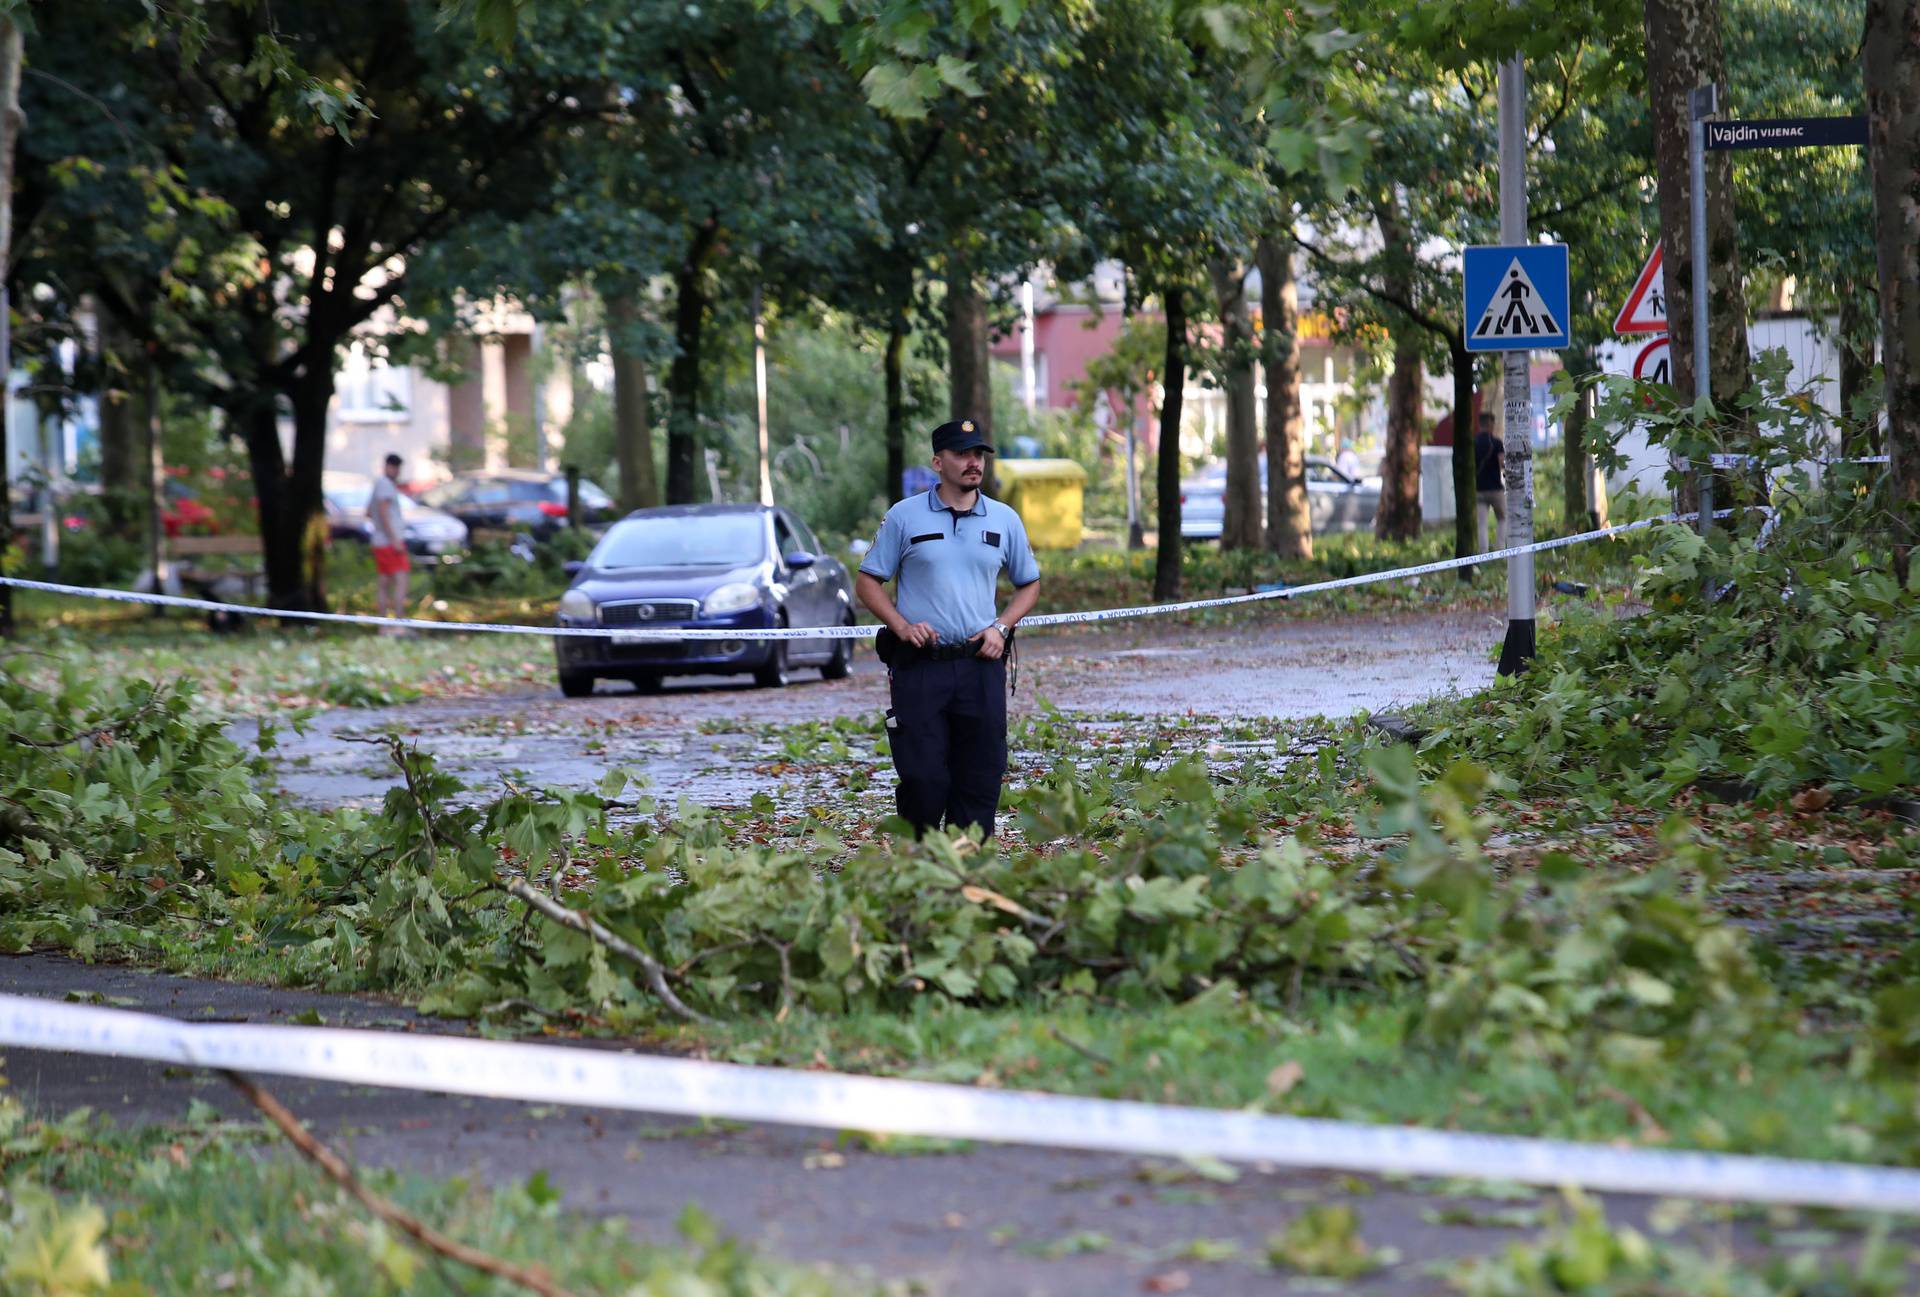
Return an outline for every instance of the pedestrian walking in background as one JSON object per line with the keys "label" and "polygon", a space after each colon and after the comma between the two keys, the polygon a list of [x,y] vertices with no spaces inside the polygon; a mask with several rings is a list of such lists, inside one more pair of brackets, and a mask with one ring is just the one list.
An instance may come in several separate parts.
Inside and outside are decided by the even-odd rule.
{"label": "pedestrian walking in background", "polygon": [[[384,461],[383,473],[375,479],[368,507],[372,530],[372,554],[376,569],[378,613],[384,617],[400,617],[405,615],[411,564],[405,544],[398,480],[403,461],[398,454],[389,454]],[[395,632],[400,628],[387,627],[382,631]]]}
{"label": "pedestrian walking in background", "polygon": [[[898,779],[897,810],[920,834],[943,823],[950,832],[977,830],[983,840],[992,837],[1006,762],[1007,657],[1016,625],[1038,602],[1040,572],[1021,519],[1011,508],[982,494],[987,460],[994,450],[971,419],[943,423],[931,433],[936,486],[899,502],[888,511],[856,577],[856,594],[884,624],[875,648],[889,668],[891,701],[886,728]],[[1014,588],[1004,612],[996,613],[999,576],[1004,572]],[[896,583],[891,597],[884,582]]]}
{"label": "pedestrian walking in background", "polygon": [[1494,434],[1492,414],[1483,412],[1478,417],[1474,443],[1476,482],[1476,512],[1479,529],[1479,549],[1484,553],[1495,547],[1490,541],[1488,514],[1492,516],[1499,545],[1505,545],[1505,493],[1503,475],[1504,448],[1499,438]]}

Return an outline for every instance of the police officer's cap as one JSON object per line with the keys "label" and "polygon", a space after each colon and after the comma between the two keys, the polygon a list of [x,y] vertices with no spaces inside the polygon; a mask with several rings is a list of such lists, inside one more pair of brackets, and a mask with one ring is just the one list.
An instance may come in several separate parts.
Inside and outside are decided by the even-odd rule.
{"label": "police officer's cap", "polygon": [[936,453],[942,451],[962,451],[978,448],[993,454],[993,448],[976,422],[970,419],[960,419],[946,422],[933,429],[931,435],[932,448]]}

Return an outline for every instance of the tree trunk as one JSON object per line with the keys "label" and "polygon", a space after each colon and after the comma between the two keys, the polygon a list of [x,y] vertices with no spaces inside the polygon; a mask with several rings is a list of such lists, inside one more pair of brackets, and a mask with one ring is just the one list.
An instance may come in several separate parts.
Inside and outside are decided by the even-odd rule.
{"label": "tree trunk", "polygon": [[[1448,336],[1449,361],[1452,386],[1452,410],[1453,432],[1450,467],[1455,501],[1455,558],[1466,558],[1478,552],[1476,470],[1474,459],[1476,368],[1475,355],[1465,349],[1464,328]],[[1474,570],[1472,566],[1462,566],[1455,571],[1461,583],[1472,583]]]}
{"label": "tree trunk", "polygon": [[[1573,535],[1592,526],[1588,495],[1592,475],[1589,457],[1584,448],[1584,441],[1590,419],[1591,390],[1584,391],[1564,420],[1562,433],[1564,516],[1564,534]],[[1580,354],[1573,358],[1573,372],[1577,378],[1591,372],[1597,367],[1597,358],[1590,354]]]}
{"label": "tree trunk", "polygon": [[134,498],[143,485],[142,460],[143,441],[133,381],[137,351],[130,336],[114,317],[100,310],[100,382],[98,422],[104,504],[117,531],[127,527],[136,513]]}
{"label": "tree trunk", "polygon": [[1180,598],[1182,579],[1180,428],[1186,372],[1186,320],[1184,288],[1173,284],[1162,292],[1167,336],[1162,376],[1163,393],[1157,444],[1157,511],[1158,543],[1153,594],[1156,600],[1169,601]]}
{"label": "tree trunk", "polygon": [[1893,492],[1895,568],[1903,583],[1909,579],[1910,550],[1920,536],[1920,0],[1868,0],[1863,43],[1863,70],[1869,122],[1869,150],[1874,198],[1887,431],[1886,438]]}
{"label": "tree trunk", "polygon": [[716,220],[710,217],[696,232],[687,255],[676,273],[675,333],[676,353],[669,372],[669,417],[667,443],[667,504],[694,503],[696,459],[700,441],[701,349],[708,306],[705,283],[707,265],[720,231]]}
{"label": "tree trunk", "polygon": [[1262,276],[1262,354],[1266,380],[1265,443],[1267,458],[1267,539],[1269,548],[1280,557],[1312,558],[1312,525],[1305,478],[1306,439],[1300,389],[1301,382],[1298,337],[1298,289],[1292,262],[1292,231],[1290,226],[1262,239],[1255,254]]}
{"label": "tree trunk", "polygon": [[[250,459],[269,607],[309,611],[326,611],[324,560],[328,535],[321,485],[326,442],[327,412],[335,384],[330,364],[324,362],[297,371],[290,391],[294,428],[292,463],[287,462],[279,433],[276,392],[268,388],[238,393],[227,411],[241,434]],[[273,337],[271,325],[255,321],[257,333]],[[333,350],[329,346],[321,353],[330,359]]]}
{"label": "tree trunk", "polygon": [[950,378],[949,418],[973,420],[990,440],[992,435],[992,397],[987,306],[966,270],[956,269],[949,280],[947,305]]}
{"label": "tree trunk", "polygon": [[890,502],[897,500],[903,493],[905,430],[904,349],[908,334],[908,323],[905,311],[895,314],[889,329],[884,358],[885,442],[885,476],[881,498]]}
{"label": "tree trunk", "polygon": [[[1688,93],[1698,86],[1726,82],[1719,0],[1645,0],[1644,14],[1663,259],[1674,387],[1689,398],[1696,392],[1693,369],[1692,296]],[[1719,409],[1732,409],[1734,398],[1750,385],[1746,314],[1733,198],[1731,157],[1722,150],[1705,154],[1712,396]]]}
{"label": "tree trunk", "polygon": [[1375,523],[1376,534],[1383,539],[1406,540],[1416,539],[1421,532],[1420,469],[1421,412],[1423,385],[1423,352],[1418,331],[1409,322],[1396,334],[1392,370],[1387,386],[1388,420],[1386,452],[1382,467],[1382,490]]}
{"label": "tree trunk", "polygon": [[640,320],[639,306],[631,293],[621,292],[605,297],[613,375],[613,414],[621,509],[628,511],[660,505],[660,498],[648,412],[645,363],[635,347],[634,334]]}
{"label": "tree trunk", "polygon": [[1212,267],[1217,310],[1221,328],[1221,381],[1227,400],[1227,435],[1225,491],[1221,541],[1222,550],[1260,548],[1263,516],[1253,361],[1255,352],[1251,316],[1246,296],[1245,268],[1237,263],[1216,259]]}
{"label": "tree trunk", "polygon": [[1855,282],[1841,285],[1839,308],[1838,381],[1842,437],[1840,453],[1846,456],[1880,455],[1880,425],[1877,411],[1865,418],[1855,418],[1854,404],[1867,391],[1874,361],[1874,344],[1878,322],[1870,305],[1872,288]]}
{"label": "tree trunk", "polygon": [[[1415,321],[1404,318],[1393,331],[1393,371],[1387,387],[1388,415],[1387,444],[1383,462],[1381,495],[1375,521],[1376,534],[1383,539],[1414,539],[1421,531],[1420,458],[1423,373],[1420,330]],[[1391,191],[1376,201],[1375,210],[1385,257],[1384,285],[1390,298],[1412,303],[1415,293],[1413,274],[1415,251],[1412,233]]]}
{"label": "tree trunk", "polygon": [[277,605],[322,611],[327,608],[325,560],[329,533],[325,512],[322,482],[327,435],[327,415],[335,387],[331,363],[334,348],[330,345],[319,351],[326,359],[305,370],[296,380],[291,394],[294,420],[293,458],[286,484],[285,505],[286,511],[285,534],[291,538],[298,564],[298,603]]}
{"label": "tree trunk", "polygon": [[[16,147],[24,122],[18,101],[24,54],[22,32],[15,18],[0,16],[0,405],[9,397],[12,365],[10,327],[4,315],[11,310],[5,290],[11,266],[12,211]],[[0,409],[0,559],[5,557],[13,543],[8,481],[11,451],[6,428],[6,411]],[[0,638],[13,636],[12,587],[0,586]]]}

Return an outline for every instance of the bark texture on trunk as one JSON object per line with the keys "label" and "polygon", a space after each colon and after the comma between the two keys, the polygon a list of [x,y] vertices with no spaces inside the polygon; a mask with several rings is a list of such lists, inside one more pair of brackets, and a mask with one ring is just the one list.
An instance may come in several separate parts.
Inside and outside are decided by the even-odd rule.
{"label": "bark texture on trunk", "polygon": [[1251,315],[1246,295],[1245,268],[1236,263],[1216,261],[1212,268],[1217,310],[1221,328],[1221,379],[1227,400],[1227,432],[1224,510],[1221,549],[1260,549],[1263,518],[1253,360],[1255,351]]}
{"label": "bark texture on trunk", "polygon": [[1308,558],[1312,557],[1312,525],[1305,478],[1306,438],[1300,388],[1301,377],[1298,338],[1298,288],[1292,262],[1292,229],[1284,229],[1262,239],[1255,256],[1262,275],[1262,356],[1266,382],[1265,443],[1267,458],[1267,537],[1269,549],[1283,557]]}
{"label": "bark texture on trunk", "polygon": [[718,237],[718,223],[710,218],[696,233],[688,254],[676,273],[675,335],[676,353],[669,371],[669,407],[666,499],[668,504],[694,503],[695,471],[700,437],[701,351],[709,304],[706,291],[706,267]]}
{"label": "bark texture on trunk", "polygon": [[1177,600],[1181,594],[1182,576],[1180,429],[1186,371],[1186,317],[1184,288],[1169,286],[1162,295],[1166,327],[1166,343],[1162,374],[1163,393],[1157,444],[1157,514],[1158,540],[1153,597],[1162,601]]}
{"label": "bark texture on trunk", "polygon": [[973,420],[990,440],[992,435],[992,397],[987,304],[968,272],[958,269],[948,281],[947,315],[950,373],[949,418]]}
{"label": "bark texture on trunk", "polygon": [[[1562,439],[1563,461],[1564,533],[1570,535],[1595,526],[1588,496],[1592,477],[1590,457],[1583,446],[1590,421],[1592,394],[1589,390],[1582,393],[1564,421]],[[1596,358],[1588,354],[1577,357],[1576,374],[1590,373],[1596,366]]]}
{"label": "bark texture on trunk", "polygon": [[1903,582],[1908,579],[1912,547],[1920,538],[1920,0],[1868,0],[1863,41],[1863,70],[1869,122],[1869,151],[1874,202],[1887,427],[1886,436],[1893,490],[1895,566]]}
{"label": "bark texture on trunk", "polygon": [[894,317],[889,330],[884,359],[885,439],[885,477],[882,486],[882,498],[891,503],[901,497],[905,455],[905,427],[904,350],[908,334],[908,319],[903,312]]}
{"label": "bark texture on trunk", "polygon": [[293,456],[286,482],[287,531],[297,554],[299,603],[280,606],[327,609],[325,558],[329,539],[322,486],[328,412],[335,386],[330,360],[334,350],[329,346],[322,354],[330,359],[308,369],[297,378],[291,395],[294,418]]}
{"label": "bark texture on trunk", "polygon": [[101,460],[100,471],[107,509],[116,528],[132,521],[132,512],[127,506],[144,488],[142,464],[144,445],[139,406],[134,390],[137,352],[133,341],[116,319],[101,312],[100,347],[99,439]]}
{"label": "bark texture on trunk", "polygon": [[[1696,392],[1693,370],[1692,285],[1688,93],[1696,87],[1726,81],[1719,0],[1644,0],[1647,58],[1674,387],[1689,398]],[[1717,151],[1706,153],[1707,240],[1712,394],[1717,406],[1726,410],[1750,382],[1746,313],[1733,198],[1731,154]]]}
{"label": "bark texture on trunk", "polygon": [[[1422,521],[1420,499],[1420,454],[1423,375],[1421,330],[1413,320],[1402,318],[1393,332],[1393,370],[1387,386],[1388,419],[1387,442],[1383,461],[1381,495],[1375,522],[1376,535],[1388,539],[1411,539],[1419,535]],[[1411,230],[1393,193],[1387,193],[1376,202],[1375,210],[1387,266],[1382,279],[1390,297],[1412,303],[1416,292],[1413,277],[1415,249]]]}
{"label": "bark texture on trunk", "polygon": [[1417,538],[1421,530],[1420,469],[1421,408],[1423,387],[1423,350],[1418,330],[1407,322],[1396,338],[1392,370],[1387,389],[1388,419],[1386,452],[1382,467],[1382,489],[1375,525],[1376,534],[1383,539],[1407,540]]}
{"label": "bark texture on trunk", "polygon": [[[1452,396],[1453,437],[1450,464],[1456,509],[1454,557],[1465,558],[1478,552],[1473,436],[1476,429],[1474,398],[1476,387],[1475,355],[1466,350],[1463,329],[1450,335],[1448,341]],[[1456,569],[1459,581],[1469,584],[1473,579],[1473,567],[1464,566]]]}
{"label": "bark texture on trunk", "polygon": [[613,407],[616,457],[621,508],[626,511],[657,506],[661,502],[649,418],[645,360],[633,350],[632,332],[641,320],[638,304],[630,294],[620,293],[606,297],[613,376]]}

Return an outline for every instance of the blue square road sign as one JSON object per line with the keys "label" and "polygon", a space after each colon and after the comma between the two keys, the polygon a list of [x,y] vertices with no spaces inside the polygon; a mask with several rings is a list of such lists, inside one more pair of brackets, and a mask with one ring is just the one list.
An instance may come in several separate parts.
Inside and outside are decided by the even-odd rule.
{"label": "blue square road sign", "polygon": [[1570,343],[1570,271],[1568,247],[1562,244],[1527,244],[1523,245],[1466,247],[1463,253],[1464,305],[1466,328],[1466,349],[1470,352],[1500,352],[1566,348]]}

